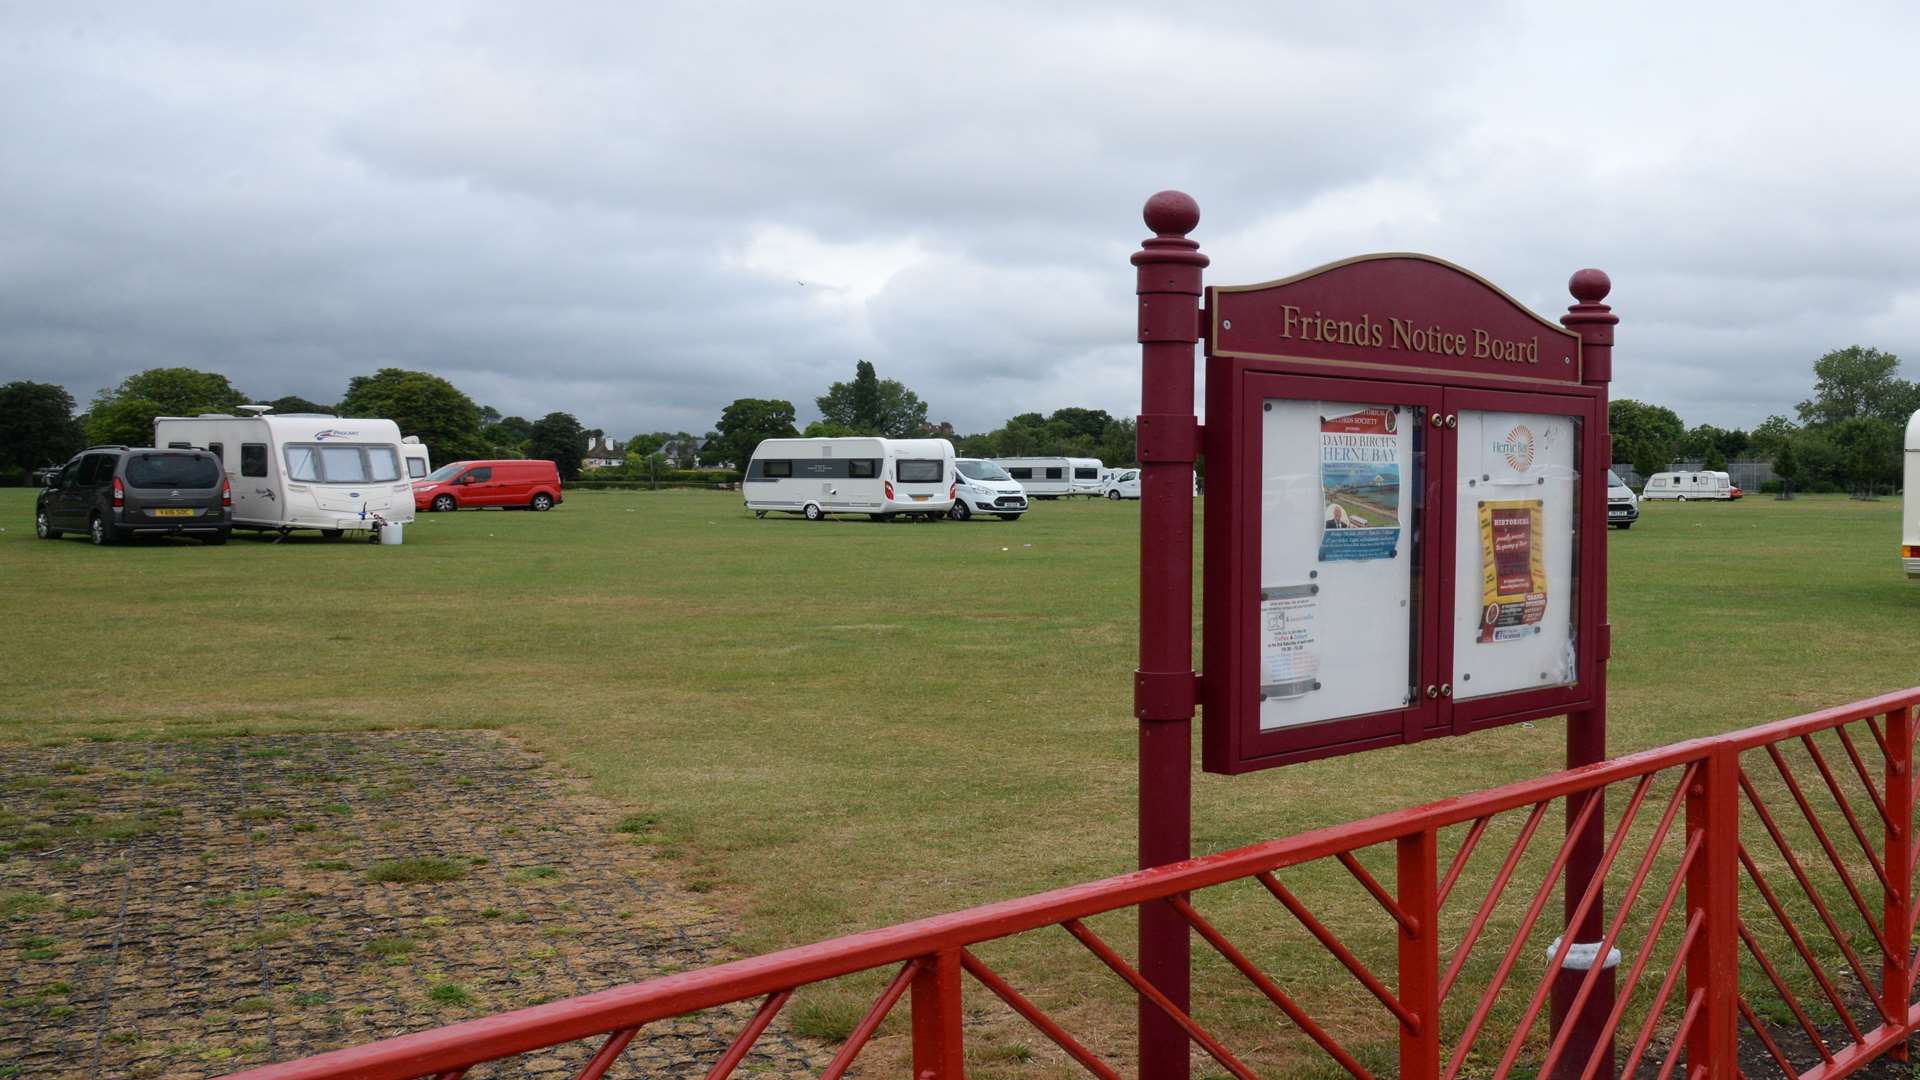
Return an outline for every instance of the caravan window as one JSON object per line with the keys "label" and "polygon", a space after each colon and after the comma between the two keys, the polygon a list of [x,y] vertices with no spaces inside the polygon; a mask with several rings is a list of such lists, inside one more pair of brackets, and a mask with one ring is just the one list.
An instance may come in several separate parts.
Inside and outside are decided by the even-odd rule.
{"label": "caravan window", "polygon": [[266,444],[256,443],[243,443],[241,447],[241,475],[251,477],[264,477],[268,475],[268,457]]}
{"label": "caravan window", "polygon": [[1045,469],[1045,478],[1055,480],[1064,478],[1063,469],[1058,467],[1050,467]]}
{"label": "caravan window", "polygon": [[767,478],[790,478],[792,474],[792,460],[768,460],[763,463],[763,475]]}
{"label": "caravan window", "polygon": [[876,478],[878,474],[878,459],[848,459],[849,478]]}
{"label": "caravan window", "polygon": [[389,482],[399,479],[400,471],[397,453],[390,445],[330,444],[290,444],[286,449],[287,478],[297,481],[325,483],[350,483]]}
{"label": "caravan window", "polygon": [[1016,480],[1031,480],[1033,471],[1031,467],[1016,467],[1008,470],[1010,477]]}
{"label": "caravan window", "polygon": [[210,442],[207,449],[224,465],[224,447],[223,443],[217,442]]}
{"label": "caravan window", "polygon": [[1098,474],[1096,468],[1086,467],[1075,467],[1073,476],[1077,479],[1098,479]]}
{"label": "caravan window", "polygon": [[424,478],[427,472],[426,461],[420,458],[409,456],[407,460],[408,476],[413,479]]}
{"label": "caravan window", "polygon": [[900,483],[939,483],[944,481],[944,470],[942,460],[916,459],[914,460],[901,460],[896,463],[896,476]]}

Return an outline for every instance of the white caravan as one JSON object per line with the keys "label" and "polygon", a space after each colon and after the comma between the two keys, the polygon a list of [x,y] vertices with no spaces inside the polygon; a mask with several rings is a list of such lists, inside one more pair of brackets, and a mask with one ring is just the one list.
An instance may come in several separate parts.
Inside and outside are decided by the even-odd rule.
{"label": "white caravan", "polygon": [[1105,466],[1096,459],[1060,457],[1017,457],[990,459],[1019,482],[1030,496],[1039,499],[1050,499],[1075,496],[1098,497],[1103,493]]}
{"label": "white caravan", "polygon": [[402,439],[401,449],[406,466],[406,474],[409,480],[415,481],[423,480],[432,472],[432,468],[428,449],[417,436],[407,436]]}
{"label": "white caravan", "polygon": [[404,465],[401,433],[392,419],[344,418],[315,414],[268,414],[261,410],[250,415],[204,414],[197,417],[160,417],[155,420],[154,446],[205,448],[220,458],[232,488],[235,527],[272,530],[315,529],[333,537],[349,529],[371,529],[377,521],[404,524],[414,520],[413,490]]}
{"label": "white caravan", "polygon": [[820,520],[830,514],[864,513],[875,520],[890,520],[899,515],[939,521],[953,507],[956,483],[953,445],[946,439],[892,439],[869,437],[764,439],[755,449],[745,471],[742,484],[746,508],[763,518],[769,511],[801,514],[809,520]]}
{"label": "white caravan", "polygon": [[1644,487],[1640,497],[1648,501],[1731,500],[1734,496],[1729,474],[1717,471],[1696,471],[1692,472],[1659,472],[1650,477]]}
{"label": "white caravan", "polygon": [[1905,432],[1902,559],[1905,572],[1910,581],[1920,582],[1920,412],[1916,412],[1910,419]]}

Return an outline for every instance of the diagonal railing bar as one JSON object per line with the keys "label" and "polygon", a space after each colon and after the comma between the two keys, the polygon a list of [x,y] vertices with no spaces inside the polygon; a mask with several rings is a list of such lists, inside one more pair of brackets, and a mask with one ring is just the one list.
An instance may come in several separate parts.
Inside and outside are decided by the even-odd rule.
{"label": "diagonal railing bar", "polygon": [[1337,852],[1335,857],[1405,931],[1412,935],[1418,935],[1421,931],[1419,920],[1407,914],[1399,904],[1357,860],[1351,851]]}
{"label": "diagonal railing bar", "polygon": [[1832,729],[1842,744],[1854,769],[1881,818],[1884,824],[1892,825],[1894,819],[1887,807],[1885,801],[1844,725]]}
{"label": "diagonal railing bar", "polygon": [[1270,872],[1262,872],[1255,876],[1290,913],[1410,1030],[1417,1033],[1423,1028],[1420,1019],[1409,1009],[1353,954]]}
{"label": "diagonal railing bar", "polygon": [[1535,803],[1512,849],[1504,860],[1474,918],[1469,924],[1440,982],[1437,995],[1438,1000],[1444,1001],[1465,964],[1478,937],[1484,928],[1527,848],[1550,803],[1550,799]]}
{"label": "diagonal railing bar", "polygon": [[[1633,1076],[1659,1026],[1660,1019],[1690,955],[1690,951],[1704,931],[1704,914],[1695,910],[1686,925],[1675,955],[1650,1003],[1623,1068],[1618,1075]],[[1582,1075],[1583,1080],[1594,1075],[1605,1058],[1608,1044],[1601,1040]],[[1677,1054],[1684,1043],[1674,1042],[1673,1053]],[[1624,1001],[1616,1003],[1616,1011],[1624,1010],[1625,1005]],[[1648,946],[1654,944],[1650,936]]]}
{"label": "diagonal railing bar", "polygon": [[1241,1080],[1258,1080],[1256,1075],[1157,988],[1146,980],[1108,945],[1078,919],[1070,919],[1059,924],[1112,970],[1179,1026],[1212,1057]]}
{"label": "diagonal railing bar", "polygon": [[[1673,1049],[1657,1075],[1655,1080],[1670,1080],[1681,1057],[1680,1048],[1685,1046],[1685,1042],[1704,1007],[1705,993],[1704,989],[1691,994],[1672,1043]],[[1740,1076],[1736,1070],[1735,1075]]]}
{"label": "diagonal railing bar", "polygon": [[[1737,926],[1740,938],[1775,988],[1781,999],[1793,1014],[1817,1052],[1827,1064],[1831,1065],[1834,1060],[1831,1050],[1808,1014],[1759,945],[1743,920]],[[1849,1023],[1855,1042],[1861,1041],[1862,1035]]]}
{"label": "diagonal railing bar", "polygon": [[1468,860],[1491,822],[1493,815],[1489,814],[1476,818],[1455,854],[1446,873],[1436,891],[1435,910],[1443,908],[1450,893],[1464,870]]}
{"label": "diagonal railing bar", "polygon": [[1892,760],[1893,755],[1876,715],[1868,715],[1863,718],[1867,726],[1879,748],[1884,759]]}
{"label": "diagonal railing bar", "polygon": [[1565,837],[1515,932],[1513,940],[1503,957],[1465,1028],[1443,1075],[1445,1080],[1453,1080],[1463,1066],[1481,1029],[1490,1015],[1538,918],[1559,882],[1573,849],[1581,840],[1583,832],[1603,800],[1589,797],[1567,827]]}
{"label": "diagonal railing bar", "polygon": [[840,1080],[890,1011],[903,995],[925,962],[922,958],[915,958],[907,961],[854,1029],[821,1075],[820,1080]]}
{"label": "diagonal railing bar", "polygon": [[766,996],[746,1026],[707,1075],[706,1080],[727,1080],[794,993],[789,988]]}
{"label": "diagonal railing bar", "polygon": [[436,1074],[434,1080],[461,1080],[469,1070],[471,1066],[460,1067],[460,1068],[445,1070]]}
{"label": "diagonal railing bar", "polygon": [[1296,1025],[1350,1074],[1365,1080],[1372,1080],[1371,1074],[1319,1025],[1310,1018],[1289,996],[1223,935],[1198,913],[1184,897],[1176,895],[1164,899],[1204,939],[1258,989]]}
{"label": "diagonal railing bar", "polygon": [[[1813,906],[1835,942],[1846,954],[1855,971],[1864,978],[1865,966],[1850,945],[1850,937],[1842,931],[1827,905],[1771,815],[1765,808],[1743,769],[1740,773],[1741,784],[1765,829],[1788,866],[1798,884]],[[1867,928],[1886,954],[1892,953],[1870,917]]]}
{"label": "diagonal railing bar", "polygon": [[624,1051],[641,1029],[636,1025],[613,1032],[601,1047],[577,1075],[575,1080],[600,1080]]}
{"label": "diagonal railing bar", "polygon": [[[1883,954],[1892,956],[1893,950],[1890,941],[1879,933],[1876,919],[1858,888],[1851,871],[1847,867],[1779,751],[1777,744],[1768,744],[1766,751],[1785,781],[1790,792],[1865,924],[1874,931],[1875,936],[1881,943]],[[1880,871],[1881,881],[1886,882],[1884,871]]]}
{"label": "diagonal railing bar", "polygon": [[1758,1038],[1767,1052],[1781,1069],[1786,1077],[1798,1077],[1799,1071],[1790,1061],[1756,1016],[1744,996],[1739,996],[1738,1001],[1739,1011],[1746,1021],[1749,1027]]}
{"label": "diagonal railing bar", "polygon": [[1083,1067],[1101,1080],[1122,1080],[1117,1073],[969,951],[962,948],[960,957],[963,968],[1016,1012],[1044,1034]]}
{"label": "diagonal railing bar", "polygon": [[[1739,852],[1739,860],[1776,919],[1785,931],[1789,940],[1809,971],[1820,984],[1826,997],[1845,1017],[1851,1014],[1840,1004],[1841,997],[1781,901],[1743,845]],[[1849,965],[1859,978],[1863,987],[1871,991],[1871,985],[1856,959],[1849,959]],[[1879,1006],[1883,1020],[1892,1021],[1893,1017],[1886,1014],[1885,1006]],[[1878,996],[1870,992],[1867,996],[1878,1002]]]}
{"label": "diagonal railing bar", "polygon": [[[1596,951],[1598,957],[1609,956],[1658,859],[1696,773],[1697,766],[1691,766],[1682,772],[1669,803],[1627,887],[1618,902],[1616,912]],[[1677,899],[1679,889],[1698,844],[1690,840],[1683,851],[1677,874],[1670,883],[1661,909],[1656,911],[1647,935],[1648,943],[1654,940]],[[1607,965],[1597,963],[1589,966],[1574,997],[1564,1015],[1578,1016]],[[1571,1025],[1563,1025],[1552,1041],[1540,1069],[1541,1075],[1551,1075],[1573,1029]],[[1624,986],[1615,988],[1616,1001],[1631,994],[1638,972],[1637,965],[1629,974]],[[1611,1023],[1597,1044],[1604,1044],[1611,1035]],[[1549,984],[1559,970],[1556,965],[1544,978]],[[1568,920],[1569,925],[1578,925],[1579,916]]]}
{"label": "diagonal railing bar", "polygon": [[1836,779],[1809,733],[1802,736],[1802,742],[1812,759],[1826,786],[1860,846],[1862,851],[1884,889],[1892,891],[1892,884],[1885,867],[1876,853],[1874,844],[1868,838],[1849,800],[1841,790]]}
{"label": "diagonal railing bar", "polygon": [[[1676,908],[1680,891],[1703,842],[1698,833],[1688,840],[1675,873],[1645,933],[1642,944],[1616,994],[1613,1006],[1594,1041],[1594,1050],[1579,1076],[1584,1080],[1599,1071],[1603,1060],[1610,1066],[1613,1038],[1631,1000],[1638,990],[1641,977],[1670,915]],[[1686,957],[1691,943],[1698,934],[1703,916],[1696,915],[1683,930],[1677,952],[1680,958]],[[1562,1051],[1568,1031],[1563,1029],[1562,1035],[1556,1039],[1542,1068],[1542,1074],[1548,1074]],[[1577,1001],[1583,1001],[1588,993],[1588,983],[1595,978],[1591,973],[1583,983]],[[1569,1015],[1579,1015],[1577,1004],[1569,1010]]]}
{"label": "diagonal railing bar", "polygon": [[[1606,877],[1628,839],[1631,828],[1658,774],[1649,773],[1639,779],[1613,831],[1612,836],[1574,910],[1566,919],[1567,926],[1581,926],[1604,886]],[[1563,939],[1560,948],[1554,951],[1547,968],[1514,1029],[1514,1033],[1494,1073],[1495,1080],[1503,1080],[1511,1071],[1556,979],[1563,967],[1572,943]],[[1670,824],[1682,801],[1686,788],[1677,786],[1666,813],[1666,823]],[[1606,956],[1611,942],[1601,946],[1598,955]],[[1649,851],[1647,866],[1657,849],[1657,842]],[[1588,973],[1603,966],[1594,963]],[[1586,801],[1591,805],[1601,801],[1595,798]]]}

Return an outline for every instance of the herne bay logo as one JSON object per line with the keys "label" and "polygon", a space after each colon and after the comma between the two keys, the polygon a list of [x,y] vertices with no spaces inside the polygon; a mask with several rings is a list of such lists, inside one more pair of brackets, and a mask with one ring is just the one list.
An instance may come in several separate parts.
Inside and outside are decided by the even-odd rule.
{"label": "herne bay logo", "polygon": [[1503,455],[1508,464],[1517,472],[1526,472],[1532,465],[1535,455],[1535,439],[1533,433],[1525,424],[1514,426],[1503,438],[1496,439],[1491,446],[1494,452]]}

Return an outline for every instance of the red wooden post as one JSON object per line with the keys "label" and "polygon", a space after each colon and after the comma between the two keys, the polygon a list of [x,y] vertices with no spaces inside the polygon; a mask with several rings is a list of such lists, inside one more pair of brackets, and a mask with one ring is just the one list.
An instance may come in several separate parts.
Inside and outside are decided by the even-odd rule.
{"label": "red wooden post", "polygon": [[911,1005],[913,1072],[915,1080],[965,1080],[962,1023],[962,967],[959,949],[948,949],[933,954],[915,975],[911,985]]}
{"label": "red wooden post", "polygon": [[[1555,1080],[1578,1077],[1588,1061],[1615,1000],[1614,955],[1591,955],[1605,934],[1606,916],[1604,894],[1599,894],[1577,927],[1570,922],[1594,875],[1606,844],[1604,789],[1569,796],[1564,812],[1570,830],[1590,799],[1601,800],[1572,848],[1566,868],[1563,901],[1567,924],[1560,947],[1572,950],[1552,986],[1550,1016],[1554,1033],[1570,1022],[1575,1028],[1554,1071]],[[1591,707],[1568,715],[1566,761],[1569,769],[1606,760],[1606,676],[1610,647],[1610,628],[1607,623],[1606,474],[1611,459],[1611,439],[1601,432],[1602,460],[1584,462],[1581,480],[1582,545],[1579,557],[1582,590],[1591,590],[1585,600],[1599,605],[1600,640],[1580,643],[1580,647],[1597,650]],[[1611,379],[1611,353],[1617,317],[1603,301],[1612,287],[1606,273],[1596,269],[1582,269],[1571,276],[1568,289],[1576,301],[1560,321],[1582,338],[1582,381],[1602,388],[1602,417],[1605,424],[1605,389]],[[1592,963],[1604,967],[1578,1017],[1567,1015]],[[1612,1076],[1612,1047],[1604,1054],[1606,1076]],[[1596,511],[1601,524],[1595,530],[1585,528]]]}
{"label": "red wooden post", "polygon": [[[1908,1013],[1908,989],[1911,979],[1911,961],[1907,947],[1913,900],[1912,892],[1913,856],[1909,835],[1914,810],[1913,761],[1914,739],[1914,710],[1904,707],[1889,712],[1885,717],[1887,757],[1884,770],[1884,789],[1887,812],[1883,854],[1887,878],[1893,887],[1883,890],[1884,937],[1899,946],[1885,958],[1882,980],[1882,999],[1888,1015],[1904,1020]],[[1907,1061],[1910,1053],[1904,1039],[1888,1053],[1894,1060]]]}
{"label": "red wooden post", "polygon": [[1440,975],[1437,926],[1436,835],[1432,828],[1400,839],[1397,844],[1397,899],[1402,911],[1418,922],[1410,929],[1402,924],[1399,931],[1398,969],[1400,1001],[1421,1021],[1417,1031],[1401,1022],[1399,1076],[1404,1080],[1433,1080],[1440,1075],[1439,1013],[1440,1003],[1438,987]]}
{"label": "red wooden post", "polygon": [[[1140,555],[1140,663],[1135,675],[1135,714],[1139,724],[1139,865],[1148,868],[1186,859],[1190,855],[1191,779],[1191,729],[1197,695],[1192,660],[1192,473],[1197,447],[1194,377],[1202,271],[1209,261],[1186,236],[1199,222],[1198,204],[1184,192],[1163,191],[1148,199],[1142,214],[1154,234],[1130,260],[1137,267],[1138,337],[1142,347],[1142,412],[1137,421],[1137,454],[1142,467]],[[1140,906],[1140,973],[1182,1010],[1189,1009],[1190,943],[1188,926],[1169,904],[1145,904]],[[1141,1080],[1186,1080],[1190,1071],[1186,1033],[1142,996],[1138,1008]]]}
{"label": "red wooden post", "polygon": [[1688,1000],[1703,992],[1702,1008],[1687,1036],[1686,1049],[1689,1076],[1709,1080],[1734,1080],[1738,1075],[1738,932],[1739,752],[1725,748],[1712,750],[1688,791],[1685,814],[1689,843],[1697,836],[1701,843],[1685,885],[1688,920],[1701,920],[1698,936],[1686,963],[1685,986]]}

